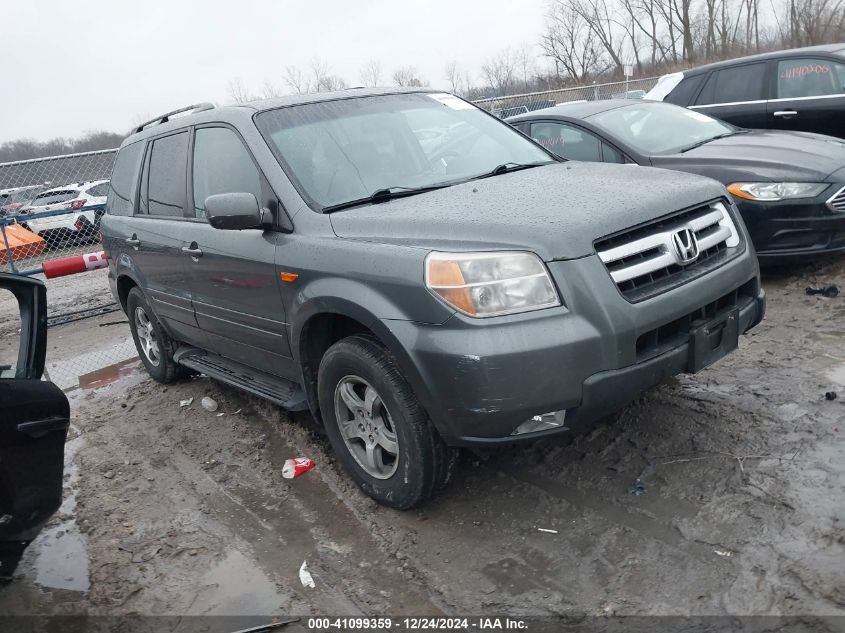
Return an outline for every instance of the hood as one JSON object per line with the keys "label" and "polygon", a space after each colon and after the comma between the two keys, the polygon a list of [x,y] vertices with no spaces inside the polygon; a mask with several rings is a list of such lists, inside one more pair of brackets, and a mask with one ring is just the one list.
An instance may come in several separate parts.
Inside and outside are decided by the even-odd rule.
{"label": "hood", "polygon": [[811,133],[756,130],[712,141],[685,153],[668,156],[656,156],[651,159],[654,166],[690,170],[723,180],[727,178],[734,180],[738,178],[777,181],[824,181],[829,175],[845,166],[845,141],[832,137]]}
{"label": "hood", "polygon": [[711,180],[687,174],[636,166],[593,163],[567,162],[548,165],[469,182],[418,195],[331,213],[330,218],[335,232],[339,237],[441,250],[454,251],[508,249],[534,251],[545,260],[578,258],[594,253],[593,242],[612,233],[727,194],[722,186]]}

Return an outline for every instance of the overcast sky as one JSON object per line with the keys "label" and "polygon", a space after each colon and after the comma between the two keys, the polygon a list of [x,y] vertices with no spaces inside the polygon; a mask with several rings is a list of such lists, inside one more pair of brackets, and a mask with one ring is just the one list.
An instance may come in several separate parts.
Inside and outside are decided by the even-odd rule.
{"label": "overcast sky", "polygon": [[227,85],[236,76],[257,92],[265,81],[282,84],[286,65],[305,67],[315,55],[326,59],[333,73],[357,85],[361,66],[374,58],[382,63],[384,84],[396,66],[414,66],[433,87],[447,87],[444,66],[454,58],[477,79],[484,61],[508,46],[515,50],[523,44],[535,45],[542,28],[546,0],[233,0],[123,2],[119,0],[3,0],[0,69],[0,142],[23,137],[45,140],[57,136],[76,136],[91,129],[123,132],[138,121],[198,101],[230,102]]}

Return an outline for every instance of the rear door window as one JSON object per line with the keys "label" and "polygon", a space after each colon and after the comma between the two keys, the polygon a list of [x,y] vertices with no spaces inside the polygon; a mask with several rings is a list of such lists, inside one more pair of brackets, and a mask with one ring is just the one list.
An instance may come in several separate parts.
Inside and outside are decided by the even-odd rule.
{"label": "rear door window", "polygon": [[718,70],[711,73],[695,104],[704,105],[754,101],[762,99],[766,64],[762,62]]}
{"label": "rear door window", "polygon": [[36,197],[31,204],[34,206],[43,206],[65,202],[76,197],[78,192],[75,190],[65,190],[61,191],[47,192]]}
{"label": "rear door window", "polygon": [[184,217],[187,182],[186,177],[189,135],[187,131],[156,139],[151,145],[147,182],[148,211],[149,215],[180,217]]}
{"label": "rear door window", "polygon": [[825,59],[808,59],[790,59],[778,61],[777,78],[777,98],[796,98],[845,94],[845,64]]}
{"label": "rear door window", "polygon": [[562,157],[571,160],[598,162],[602,162],[601,142],[597,137],[583,130],[564,124],[552,122],[538,122],[531,125],[531,137],[547,149]]}
{"label": "rear door window", "polygon": [[198,128],[195,134],[192,176],[194,215],[199,218],[206,218],[205,201],[208,196],[224,193],[252,193],[260,204],[262,200],[261,177],[249,153],[236,133],[226,127]]}

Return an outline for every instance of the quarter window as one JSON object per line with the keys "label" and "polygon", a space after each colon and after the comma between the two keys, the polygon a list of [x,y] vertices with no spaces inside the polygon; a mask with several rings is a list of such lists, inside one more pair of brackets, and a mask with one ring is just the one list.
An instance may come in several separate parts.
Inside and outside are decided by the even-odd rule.
{"label": "quarter window", "polygon": [[155,140],[150,149],[149,169],[147,187],[147,195],[150,215],[183,217],[186,195],[186,165],[188,150],[188,132],[182,132]]}
{"label": "quarter window", "polygon": [[684,78],[666,97],[664,101],[675,105],[686,106],[690,103],[695,93],[700,86],[705,75],[702,74]]}
{"label": "quarter window", "polygon": [[696,103],[702,105],[740,102],[760,100],[762,96],[765,73],[765,63],[755,63],[721,70],[711,73]]}
{"label": "quarter window", "polygon": [[261,203],[261,181],[259,172],[239,137],[231,129],[222,128],[201,128],[196,130],[194,146],[193,171],[193,205],[196,218],[206,218],[205,201],[208,196],[224,193],[252,193]]}
{"label": "quarter window", "polygon": [[601,143],[597,137],[585,131],[564,124],[547,122],[541,122],[531,124],[531,137],[547,149],[560,156],[570,160],[602,162]]}
{"label": "quarter window", "polygon": [[841,94],[845,93],[845,64],[823,59],[793,59],[780,61],[778,65],[778,83],[777,98],[785,98],[809,97]]}

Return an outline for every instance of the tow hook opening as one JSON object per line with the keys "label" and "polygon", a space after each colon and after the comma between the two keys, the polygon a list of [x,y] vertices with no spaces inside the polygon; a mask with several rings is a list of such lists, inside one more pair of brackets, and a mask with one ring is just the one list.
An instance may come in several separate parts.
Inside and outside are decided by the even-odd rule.
{"label": "tow hook opening", "polygon": [[555,428],[565,428],[564,423],[565,422],[566,410],[560,410],[558,411],[535,415],[520,425],[512,432],[511,436],[523,435],[529,433],[534,433]]}

